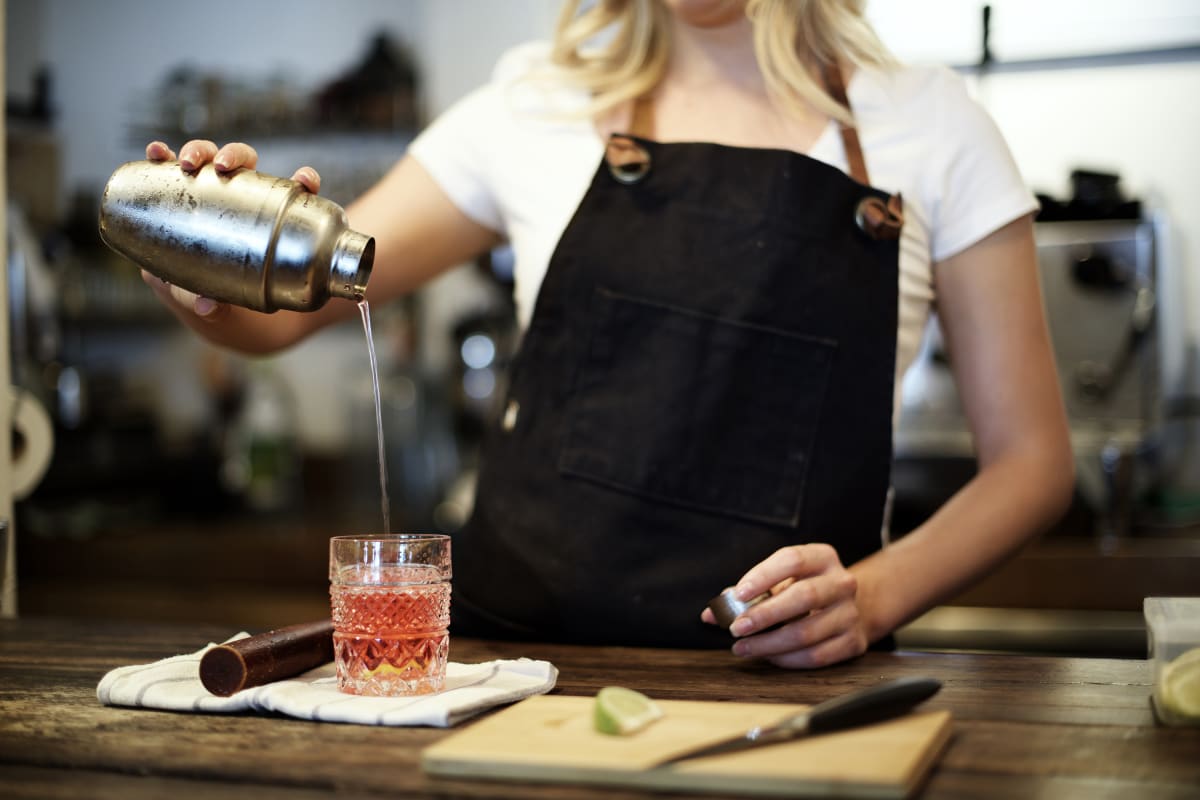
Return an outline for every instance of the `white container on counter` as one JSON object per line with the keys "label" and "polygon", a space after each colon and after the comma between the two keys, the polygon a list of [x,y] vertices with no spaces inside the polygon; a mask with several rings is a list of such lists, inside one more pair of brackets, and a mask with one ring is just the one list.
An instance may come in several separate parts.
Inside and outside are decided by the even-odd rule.
{"label": "white container on counter", "polygon": [[1158,721],[1168,725],[1200,725],[1200,597],[1150,597],[1144,599],[1143,607],[1148,633],[1149,657],[1152,662],[1154,680],[1152,702]]}

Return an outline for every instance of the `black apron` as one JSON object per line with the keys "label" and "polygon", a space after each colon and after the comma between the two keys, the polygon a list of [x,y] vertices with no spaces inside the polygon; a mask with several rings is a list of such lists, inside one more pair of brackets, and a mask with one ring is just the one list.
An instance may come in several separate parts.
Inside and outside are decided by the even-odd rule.
{"label": "black apron", "polygon": [[[779,547],[806,542],[830,542],[847,566],[879,549],[890,473],[898,288],[898,199],[870,188],[829,165],[790,151],[615,137],[551,260],[510,378],[507,407],[486,436],[474,512],[454,540],[453,632],[457,635],[587,643],[685,647],[730,646],[729,634],[698,619],[707,601]],[[846,143],[852,167],[861,172],[861,150],[852,135]]]}

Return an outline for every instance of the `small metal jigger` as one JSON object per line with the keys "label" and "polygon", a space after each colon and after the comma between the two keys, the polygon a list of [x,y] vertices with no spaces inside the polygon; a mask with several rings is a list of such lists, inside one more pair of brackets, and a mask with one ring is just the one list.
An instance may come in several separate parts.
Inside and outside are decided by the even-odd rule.
{"label": "small metal jigger", "polygon": [[733,588],[729,588],[708,602],[708,607],[713,613],[718,623],[724,628],[728,630],[736,618],[753,606],[770,597],[770,592],[763,593],[747,601],[742,601],[737,598]]}

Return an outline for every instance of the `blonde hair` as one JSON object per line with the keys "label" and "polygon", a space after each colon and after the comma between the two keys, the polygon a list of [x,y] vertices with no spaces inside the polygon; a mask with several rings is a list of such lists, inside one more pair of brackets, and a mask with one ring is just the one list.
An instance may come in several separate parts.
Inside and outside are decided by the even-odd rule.
{"label": "blonde hair", "polygon": [[[821,81],[814,79],[811,71],[844,59],[857,66],[891,67],[895,62],[863,16],[863,0],[748,0],[746,14],[753,24],[755,53],[769,92],[787,109],[800,112],[809,107],[846,124],[854,124],[847,110],[827,93]],[[585,6],[586,0],[569,0],[562,9],[551,53],[551,62],[567,80],[587,90],[593,99],[588,112],[598,116],[618,105],[648,93],[664,76],[670,52],[669,11],[659,0],[596,0]]]}

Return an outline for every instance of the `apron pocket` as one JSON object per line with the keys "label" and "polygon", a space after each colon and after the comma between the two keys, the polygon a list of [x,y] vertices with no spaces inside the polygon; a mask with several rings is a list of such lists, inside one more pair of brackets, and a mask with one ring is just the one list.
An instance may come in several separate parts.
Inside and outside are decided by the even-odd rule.
{"label": "apron pocket", "polygon": [[806,475],[836,348],[833,340],[715,317],[599,289],[594,299],[594,321],[567,408],[566,429],[559,461],[560,472],[657,501],[774,524],[798,525]]}

